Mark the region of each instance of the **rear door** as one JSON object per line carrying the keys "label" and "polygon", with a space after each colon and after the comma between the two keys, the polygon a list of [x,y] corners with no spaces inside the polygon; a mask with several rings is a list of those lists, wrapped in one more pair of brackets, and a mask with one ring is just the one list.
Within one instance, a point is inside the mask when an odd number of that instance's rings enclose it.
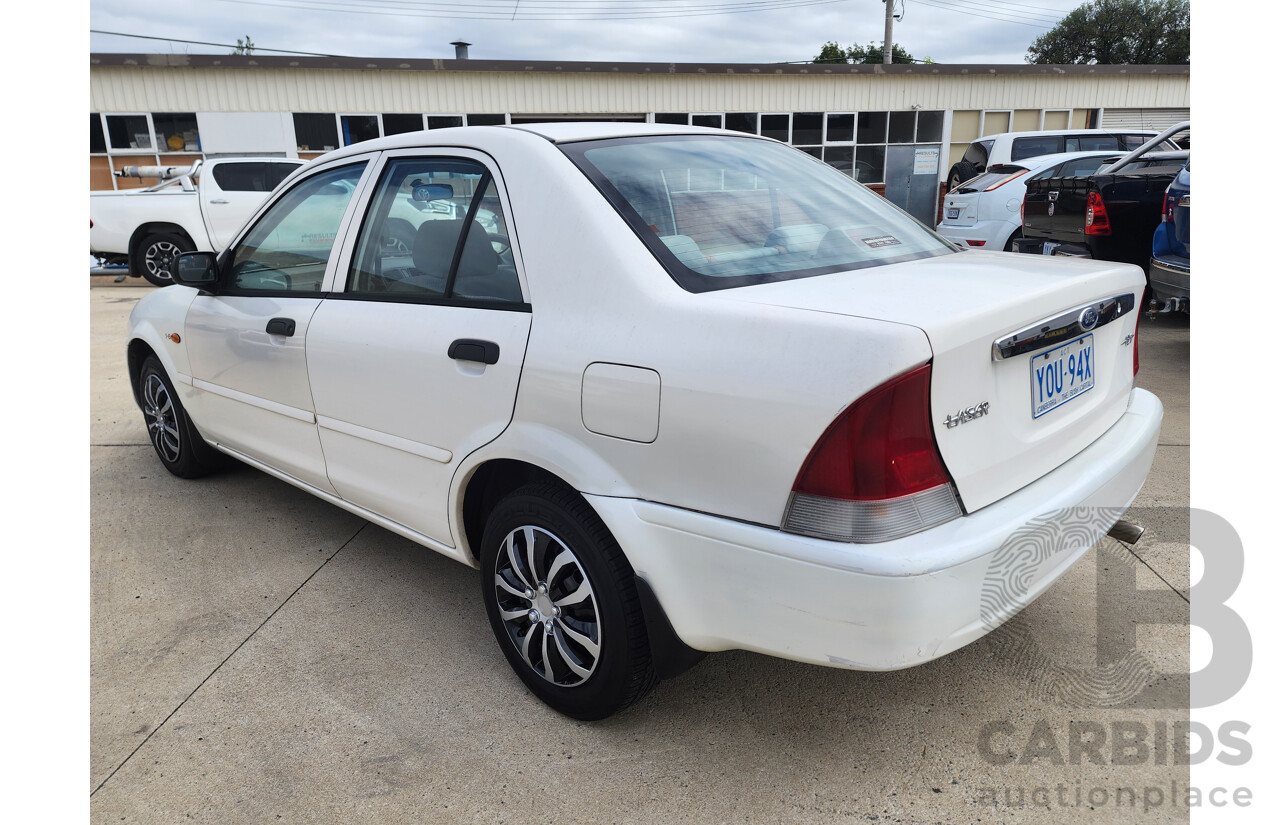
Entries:
{"label": "rear door", "polygon": [[210,239],[215,249],[221,249],[229,243],[267,197],[281,181],[302,164],[298,161],[282,159],[278,161],[249,160],[230,160],[210,161],[201,174],[200,189],[201,210]]}
{"label": "rear door", "polygon": [[497,167],[488,156],[463,150],[387,152],[363,206],[364,218],[336,288],[311,319],[306,345],[310,383],[329,479],[341,497],[446,545],[457,546],[449,525],[449,488],[456,467],[469,453],[500,435],[511,419],[532,315],[518,271],[519,256]]}

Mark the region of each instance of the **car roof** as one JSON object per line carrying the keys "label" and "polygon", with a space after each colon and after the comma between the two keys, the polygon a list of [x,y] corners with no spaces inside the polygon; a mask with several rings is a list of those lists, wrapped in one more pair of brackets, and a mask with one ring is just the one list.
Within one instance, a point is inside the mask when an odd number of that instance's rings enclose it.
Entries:
{"label": "car roof", "polygon": [[1001,138],[1008,138],[1067,135],[1114,135],[1127,134],[1155,136],[1158,132],[1142,129],[1095,129],[1086,128],[1081,129],[1044,130],[1040,131],[1019,131],[1000,133],[983,137],[970,142],[978,142],[990,139]]}

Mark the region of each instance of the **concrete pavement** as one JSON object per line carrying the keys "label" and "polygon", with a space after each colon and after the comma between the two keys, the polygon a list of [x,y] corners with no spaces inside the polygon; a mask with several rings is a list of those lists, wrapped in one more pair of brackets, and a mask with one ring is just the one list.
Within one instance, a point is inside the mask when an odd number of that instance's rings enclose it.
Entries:
{"label": "concrete pavement", "polygon": [[[602,723],[583,723],[558,716],[532,697],[508,668],[484,619],[476,573],[245,466],[190,483],[171,477],[154,457],[128,387],[123,354],[127,313],[150,286],[95,276],[91,281],[91,819],[95,822],[563,822],[1134,822],[1187,821],[1187,808],[1163,798],[1190,781],[1186,765],[1116,759],[1108,738],[1101,765],[1069,749],[1071,731],[1169,727],[1186,719],[1189,561],[1184,531],[1189,484],[1189,323],[1181,317],[1142,321],[1140,383],[1158,393],[1167,409],[1155,469],[1133,512],[1148,530],[1133,552],[1107,538],[1035,604],[999,631],[940,660],[907,671],[873,674],[814,667],[742,652],[714,654],[631,709]],[[1138,618],[1149,607],[1172,623],[1143,628],[1134,648],[1146,693],[1086,700],[1061,686],[1094,674],[1115,645],[1109,629]],[[1162,788],[1161,805],[1144,804],[1144,788]],[[1088,804],[1094,789],[1106,789],[1107,801]]]}

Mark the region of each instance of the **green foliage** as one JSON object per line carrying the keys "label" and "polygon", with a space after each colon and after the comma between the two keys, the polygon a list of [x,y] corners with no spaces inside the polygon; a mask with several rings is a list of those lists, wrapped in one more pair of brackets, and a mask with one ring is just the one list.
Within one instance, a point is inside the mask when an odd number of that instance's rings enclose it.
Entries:
{"label": "green foliage", "polygon": [[[813,63],[868,64],[881,64],[883,57],[883,44],[869,43],[865,46],[842,47],[833,40],[824,44]],[[902,48],[900,44],[894,43],[892,50],[892,63],[917,63],[913,57]]]}
{"label": "green foliage", "polygon": [[243,39],[237,38],[237,45],[231,54],[242,55],[251,55],[255,47],[250,37],[247,34]]}
{"label": "green foliage", "polygon": [[1038,38],[1029,48],[1026,62],[1041,64],[1185,64],[1190,62],[1190,0],[1093,0],[1067,14],[1055,28]]}

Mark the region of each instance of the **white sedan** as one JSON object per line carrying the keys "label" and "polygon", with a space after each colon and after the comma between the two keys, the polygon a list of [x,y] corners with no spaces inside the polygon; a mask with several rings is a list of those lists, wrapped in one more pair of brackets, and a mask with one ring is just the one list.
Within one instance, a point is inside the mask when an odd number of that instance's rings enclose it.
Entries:
{"label": "white sedan", "polygon": [[[284,182],[225,252],[184,254],[173,287],[145,296],[131,316],[128,371],[159,459],[177,477],[202,475],[227,454],[481,572],[477,583],[500,649],[532,693],[565,714],[591,720],[619,711],[708,652],[741,648],[809,663],[866,670],[900,669],[938,658],[980,637],[1036,598],[1117,521],[1147,478],[1163,413],[1159,400],[1134,385],[1141,269],[1121,264],[955,251],[954,247],[840,172],[776,141],[717,130],[636,124],[558,124],[436,130],[364,142],[320,157]],[[398,242],[388,228],[408,199],[431,216]]]}
{"label": "white sedan", "polygon": [[947,193],[944,201],[943,220],[937,227],[938,233],[961,246],[1011,252],[1013,240],[1021,236],[1022,219],[1021,208],[1028,181],[1035,178],[1083,175],[1091,174],[1104,165],[1120,158],[1122,153],[1073,152],[1046,155],[993,166]]}

